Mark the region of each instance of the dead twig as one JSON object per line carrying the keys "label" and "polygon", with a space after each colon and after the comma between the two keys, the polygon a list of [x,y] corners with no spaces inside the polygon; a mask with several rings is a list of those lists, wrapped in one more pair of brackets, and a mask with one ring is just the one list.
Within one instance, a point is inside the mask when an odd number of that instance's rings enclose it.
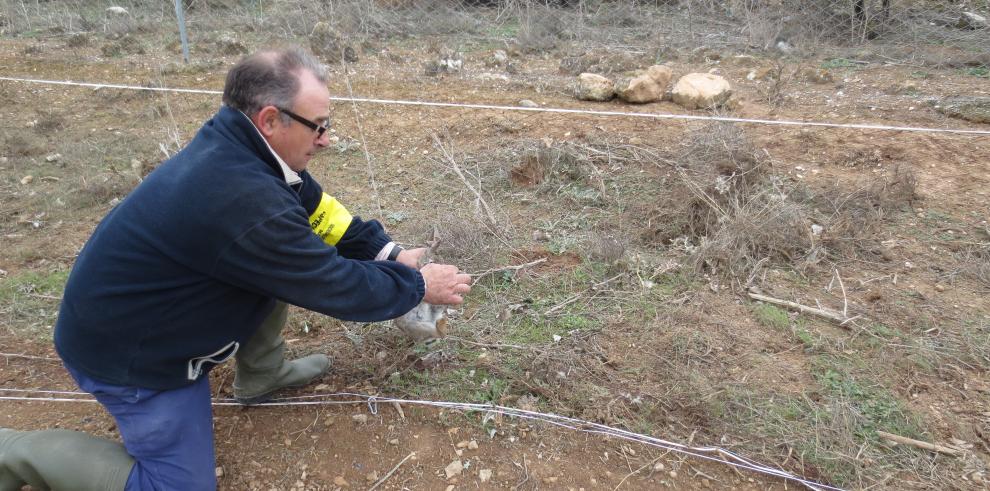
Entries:
{"label": "dead twig", "polygon": [[598,283],[594,284],[586,290],[570,297],[566,299],[562,302],[552,307],[545,312],[544,315],[549,315],[576,301],[581,298],[589,291],[595,291],[611,282],[612,281],[624,275],[626,273],[620,273],[610,278]]}
{"label": "dead twig", "polygon": [[472,285],[477,283],[483,277],[494,273],[506,271],[516,271],[530,267],[547,261],[547,258],[541,258],[531,262],[519,265],[491,269],[476,273],[469,273],[474,278]]}
{"label": "dead twig", "polygon": [[480,347],[496,349],[506,348],[536,351],[542,352],[543,351],[532,347],[509,344],[487,343],[481,343],[453,336],[449,336],[445,339],[448,341],[453,341]]}
{"label": "dead twig", "polygon": [[347,88],[349,97],[352,98],[351,104],[358,130],[366,163],[369,179],[374,195],[375,201],[377,206],[378,216],[383,216],[383,210],[373,161],[368,148],[363,126],[362,121],[362,116],[357,107],[356,102],[352,99],[354,98],[353,91],[348,75],[348,66],[342,57],[341,62],[344,67],[343,71],[345,84]]}
{"label": "dead twig", "polygon": [[837,322],[841,327],[857,317],[849,318],[838,312],[824,308],[816,308],[803,305],[789,301],[766,296],[755,293],[749,292],[748,296],[753,299],[788,308],[795,310],[801,313],[810,314]]}
{"label": "dead twig", "polygon": [[959,457],[958,456],[964,455],[965,451],[958,449],[913,439],[906,437],[881,431],[877,431],[877,435],[887,440],[895,443],[907,445],[922,449]]}
{"label": "dead twig", "polygon": [[446,161],[468,189],[475,195],[478,205],[484,213],[488,221],[490,226],[497,229],[498,222],[489,206],[480,193],[468,180],[458,165],[453,155],[436,134],[431,135],[435,146],[441,153]]}
{"label": "dead twig", "polygon": [[373,491],[391,477],[399,468],[402,464],[415,455],[415,452],[411,452],[397,464],[387,473],[372,486],[370,487],[368,491]]}
{"label": "dead twig", "polygon": [[392,401],[391,403],[396,410],[402,420],[406,419],[402,408],[400,403],[397,401]]}
{"label": "dead twig", "polygon": [[17,358],[39,360],[50,361],[61,362],[61,360],[56,358],[36,356],[23,354],[11,353],[0,353],[0,356],[7,358]]}
{"label": "dead twig", "polygon": [[617,485],[613,490],[614,491],[618,490],[627,479],[632,476],[638,473],[647,467],[652,466],[663,457],[657,457],[657,458],[647,463],[635,470],[626,475]]}
{"label": "dead twig", "polygon": [[528,481],[530,477],[528,469],[528,465],[526,460],[526,456],[527,455],[523,454],[523,467],[525,474],[524,479],[513,487],[513,491],[517,491],[520,487]]}

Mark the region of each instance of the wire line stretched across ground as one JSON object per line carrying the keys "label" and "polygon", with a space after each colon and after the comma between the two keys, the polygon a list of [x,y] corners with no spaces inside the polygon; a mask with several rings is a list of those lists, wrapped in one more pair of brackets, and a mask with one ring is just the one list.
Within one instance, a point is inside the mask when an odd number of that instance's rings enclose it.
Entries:
{"label": "wire line stretched across ground", "polygon": [[[693,447],[592,422],[549,413],[545,413],[489,404],[406,399],[376,396],[356,393],[335,393],[279,398],[257,405],[257,407],[277,407],[319,405],[342,405],[367,404],[370,412],[377,415],[379,403],[394,403],[427,406],[458,410],[483,412],[543,422],[571,430],[614,437],[672,451],[678,453],[799,483],[813,490],[826,490],[843,491],[839,488],[808,480],[780,469],[763,465],[719,447]],[[69,395],[79,396],[78,398],[23,396],[0,396],[0,400],[52,402],[97,402],[84,392],[31,389],[0,388],[0,392]],[[230,398],[213,398],[212,406],[243,406]]]}
{"label": "wire line stretched across ground", "polygon": [[[861,123],[838,123],[819,121],[776,120],[741,118],[720,116],[708,116],[661,113],[643,113],[557,108],[537,108],[482,104],[384,99],[349,97],[330,97],[331,101],[344,102],[437,107],[510,111],[540,112],[570,114],[583,114],[601,116],[698,121],[711,121],[782,126],[802,126],[887,131],[897,131],[931,133],[943,133],[967,135],[990,136],[990,130],[978,130],[959,128],[941,128],[881,125]],[[0,77],[0,80],[29,83],[105,88],[218,95],[223,92],[214,90],[134,86],[113,84],[4,77]]]}

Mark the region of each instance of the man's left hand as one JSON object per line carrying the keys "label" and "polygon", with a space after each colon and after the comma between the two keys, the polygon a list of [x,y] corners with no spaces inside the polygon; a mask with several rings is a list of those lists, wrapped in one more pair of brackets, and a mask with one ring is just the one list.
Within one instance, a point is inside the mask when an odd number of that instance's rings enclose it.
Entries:
{"label": "man's left hand", "polygon": [[404,249],[400,251],[396,258],[396,261],[417,270],[425,263],[427,248],[419,248],[415,249]]}

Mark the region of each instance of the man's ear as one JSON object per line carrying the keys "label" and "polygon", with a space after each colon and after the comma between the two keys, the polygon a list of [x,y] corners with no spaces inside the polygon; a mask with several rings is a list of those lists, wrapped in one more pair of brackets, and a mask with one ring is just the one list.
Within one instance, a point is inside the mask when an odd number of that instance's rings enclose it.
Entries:
{"label": "man's ear", "polygon": [[266,139],[273,136],[276,130],[281,123],[279,111],[275,106],[268,105],[264,107],[255,114],[251,119],[254,124]]}

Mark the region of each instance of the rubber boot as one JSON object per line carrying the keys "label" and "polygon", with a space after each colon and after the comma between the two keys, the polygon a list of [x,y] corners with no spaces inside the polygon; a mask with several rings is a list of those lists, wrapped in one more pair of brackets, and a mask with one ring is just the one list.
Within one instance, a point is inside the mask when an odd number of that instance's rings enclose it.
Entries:
{"label": "rubber boot", "polygon": [[123,491],[134,463],[121,444],[79,432],[66,430],[19,431],[0,428],[0,491],[19,491],[25,483],[36,490],[77,491]]}
{"label": "rubber boot", "polygon": [[282,302],[277,302],[275,309],[246,344],[235,355],[237,361],[233,386],[235,399],[240,403],[246,405],[260,404],[271,399],[274,393],[283,388],[303,386],[327,372],[330,366],[330,360],[326,355],[317,354],[290,361],[284,360],[285,343],[281,333],[287,319],[287,305]]}

